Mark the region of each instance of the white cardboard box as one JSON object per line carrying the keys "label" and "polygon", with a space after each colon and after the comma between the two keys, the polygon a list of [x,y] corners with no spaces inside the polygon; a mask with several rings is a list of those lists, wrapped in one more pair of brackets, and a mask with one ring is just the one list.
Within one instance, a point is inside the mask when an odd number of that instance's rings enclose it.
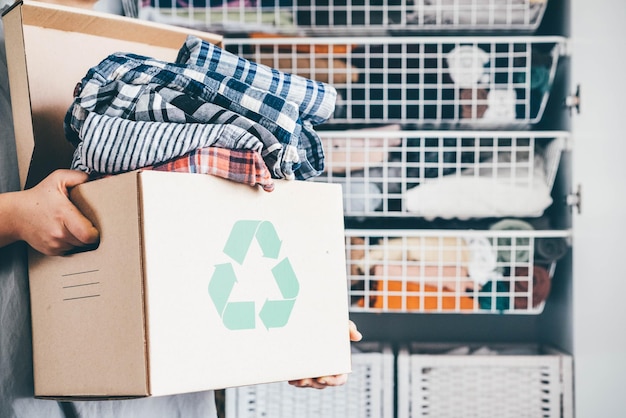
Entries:
{"label": "white cardboard box", "polygon": [[[133,397],[165,395],[350,372],[348,308],[341,187],[312,182],[278,181],[272,193],[206,175],[137,171],[86,183],[75,188],[70,197],[100,230],[101,240],[98,249],[61,257],[47,257],[33,251],[29,260],[34,349],[35,395],[41,397]],[[72,150],[64,140],[62,119],[71,102],[73,88],[90,67],[117,50],[172,60],[191,31],[83,10],[26,1],[16,5],[3,16],[7,41],[7,53],[22,184],[33,185],[54,169],[68,166]],[[215,43],[220,37],[193,32]]]}

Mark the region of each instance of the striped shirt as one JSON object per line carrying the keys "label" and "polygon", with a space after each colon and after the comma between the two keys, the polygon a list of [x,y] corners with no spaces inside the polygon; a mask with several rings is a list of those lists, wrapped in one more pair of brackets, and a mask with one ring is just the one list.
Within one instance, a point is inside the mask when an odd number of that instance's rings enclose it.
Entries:
{"label": "striped shirt", "polygon": [[231,149],[246,149],[261,152],[261,144],[259,140],[244,130],[234,125],[185,124],[166,122],[154,122],[132,121],[124,118],[101,115],[92,112],[88,114],[83,126],[82,139],[75,150],[71,168],[90,173],[114,174],[133,170],[147,166],[165,162],[199,148],[214,146]]}

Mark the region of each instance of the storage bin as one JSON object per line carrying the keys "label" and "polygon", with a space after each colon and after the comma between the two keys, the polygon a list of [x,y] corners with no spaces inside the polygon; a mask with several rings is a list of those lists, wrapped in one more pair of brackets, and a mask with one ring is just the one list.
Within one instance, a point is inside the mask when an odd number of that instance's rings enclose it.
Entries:
{"label": "storage bin", "polygon": [[379,128],[320,132],[325,151],[325,173],[314,180],[341,184],[343,188],[345,215],[355,217],[421,217],[427,219],[470,219],[494,217],[540,217],[553,201],[551,195],[562,152],[568,146],[569,136],[566,132],[442,131],[419,131],[401,130],[399,125],[390,124]]}
{"label": "storage bin", "polygon": [[457,346],[449,344],[427,345],[414,343],[400,348],[398,355],[398,418],[436,417],[441,418],[491,417],[506,418],[573,418],[573,395],[572,356],[554,348],[534,345],[473,345]]}
{"label": "storage bin", "polygon": [[541,23],[547,4],[547,0],[345,0],[338,1],[334,0],[210,0],[175,1],[169,0],[139,0],[139,17],[157,21],[180,24],[205,30],[228,32],[264,31],[274,33],[341,34],[378,34],[399,31],[522,31],[526,33],[533,33]]}
{"label": "storage bin", "polygon": [[568,253],[570,237],[567,231],[533,230],[531,224],[518,219],[499,220],[488,230],[346,229],[347,266],[350,285],[349,294],[351,312],[367,312],[495,314],[540,314],[547,303],[557,262]]}
{"label": "storage bin", "polygon": [[352,365],[353,369],[346,384],[342,386],[318,390],[296,388],[284,382],[234,388],[226,389],[225,411],[228,418],[258,418],[262,417],[283,418],[388,418],[394,416],[395,366],[394,352],[389,344],[372,342],[353,343]]}
{"label": "storage bin", "polygon": [[224,48],[235,54],[280,70],[331,84],[338,92],[337,107],[327,125],[372,125],[390,123],[399,123],[425,127],[504,129],[509,128],[525,128],[540,121],[550,94],[560,56],[564,51],[564,37],[472,37],[468,36],[434,37],[417,36],[323,37],[280,37],[224,38]]}

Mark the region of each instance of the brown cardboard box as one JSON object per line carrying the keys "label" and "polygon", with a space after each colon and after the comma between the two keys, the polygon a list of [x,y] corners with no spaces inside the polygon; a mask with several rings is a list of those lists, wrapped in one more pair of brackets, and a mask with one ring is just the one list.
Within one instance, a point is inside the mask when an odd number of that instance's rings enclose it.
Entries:
{"label": "brown cardboard box", "polygon": [[[208,175],[136,171],[86,183],[72,190],[72,199],[100,230],[101,240],[97,249],[61,257],[47,257],[33,251],[29,260],[36,397],[135,397],[163,395],[350,372],[350,351],[347,327],[348,315],[341,187],[322,183],[278,181],[271,193]],[[33,185],[55,168],[68,167],[72,152],[63,135],[63,117],[72,100],[72,89],[90,67],[117,50],[173,61],[188,32],[219,43],[217,36],[77,9],[23,1],[4,14],[7,54],[22,185]]]}

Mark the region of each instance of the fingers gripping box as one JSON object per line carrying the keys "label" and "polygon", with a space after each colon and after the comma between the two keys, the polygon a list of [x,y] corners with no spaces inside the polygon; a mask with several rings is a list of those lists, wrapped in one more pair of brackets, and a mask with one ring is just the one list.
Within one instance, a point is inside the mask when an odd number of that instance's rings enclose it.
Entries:
{"label": "fingers gripping box", "polygon": [[[271,193],[211,176],[149,171],[135,171],[85,183],[71,190],[71,199],[99,229],[102,238],[96,250],[51,258],[32,251],[29,260],[33,334],[35,389],[37,397],[64,397],[107,398],[157,396],[350,372],[350,354],[341,186],[311,182],[279,181]],[[73,87],[91,67],[112,52],[124,51],[172,60],[190,31],[83,10],[24,1],[4,13],[10,81],[22,184],[28,188],[56,168],[67,168],[72,154],[63,136],[63,117],[72,100]],[[221,38],[204,33],[194,33],[215,43]]]}

